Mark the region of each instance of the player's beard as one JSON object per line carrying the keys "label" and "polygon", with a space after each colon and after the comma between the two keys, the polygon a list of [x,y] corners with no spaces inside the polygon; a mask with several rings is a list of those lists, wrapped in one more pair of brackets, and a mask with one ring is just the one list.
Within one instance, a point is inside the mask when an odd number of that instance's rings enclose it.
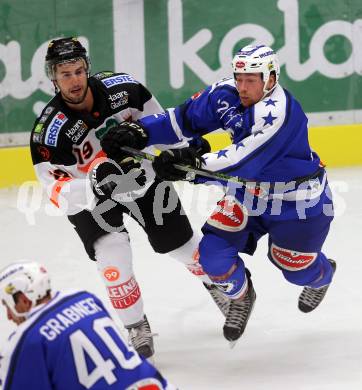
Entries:
{"label": "player's beard", "polygon": [[62,97],[65,102],[77,105],[83,103],[86,97],[88,90],[88,86],[89,88],[88,81],[86,87],[84,90],[83,94],[79,97],[72,97],[71,94],[64,94],[66,93],[62,92]]}

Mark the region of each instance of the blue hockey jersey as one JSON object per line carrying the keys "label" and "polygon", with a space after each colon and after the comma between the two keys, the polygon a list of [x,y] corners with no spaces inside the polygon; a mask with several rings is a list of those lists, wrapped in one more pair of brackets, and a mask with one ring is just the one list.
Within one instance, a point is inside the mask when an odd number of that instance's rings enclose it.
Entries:
{"label": "blue hockey jersey", "polygon": [[86,291],[68,293],[56,293],[53,299],[46,304],[33,310],[27,320],[19,326],[9,339],[7,344],[1,352],[0,369],[1,388],[5,390],[43,390],[54,389],[58,390],[103,389],[126,389],[130,390],[145,389],[161,389],[174,390],[153,366],[143,359],[130,347],[125,343],[115,323],[108,314],[100,300]]}
{"label": "blue hockey jersey", "polygon": [[[146,117],[139,120],[149,133],[149,145],[162,144],[173,144],[184,138],[189,139],[220,129],[227,131],[231,136],[232,144],[217,152],[204,154],[203,168],[209,170],[243,178],[257,184],[253,188],[253,196],[258,195],[259,213],[273,218],[284,219],[294,218],[299,215],[297,206],[301,205],[306,215],[316,215],[321,213],[324,204],[330,202],[330,194],[326,192],[327,184],[325,172],[321,165],[319,157],[309,146],[308,135],[307,118],[300,105],[287,90],[278,85],[271,94],[251,107],[243,107],[232,78],[219,81],[175,108],[169,109],[164,113]],[[244,187],[237,190],[237,196],[242,202],[249,193]],[[255,198],[251,203],[250,210],[255,207]],[[309,202],[307,208],[305,202]]]}

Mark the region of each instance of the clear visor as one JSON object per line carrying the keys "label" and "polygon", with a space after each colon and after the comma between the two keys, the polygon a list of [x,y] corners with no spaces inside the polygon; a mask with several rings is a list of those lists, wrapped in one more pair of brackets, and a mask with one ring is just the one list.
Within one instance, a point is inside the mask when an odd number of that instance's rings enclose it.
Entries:
{"label": "clear visor", "polygon": [[60,65],[72,63],[76,63],[78,61],[82,60],[84,64],[85,69],[89,78],[90,70],[90,61],[88,57],[84,58],[85,57],[75,57],[77,58],[66,59],[59,61],[47,61],[46,64],[46,72],[47,76],[51,81],[55,80],[56,69],[56,65]]}
{"label": "clear visor", "polygon": [[15,314],[20,316],[24,314],[22,314],[17,312],[15,305],[16,305],[13,296],[10,294],[1,294],[0,297],[1,302],[5,310],[6,310],[7,307]]}

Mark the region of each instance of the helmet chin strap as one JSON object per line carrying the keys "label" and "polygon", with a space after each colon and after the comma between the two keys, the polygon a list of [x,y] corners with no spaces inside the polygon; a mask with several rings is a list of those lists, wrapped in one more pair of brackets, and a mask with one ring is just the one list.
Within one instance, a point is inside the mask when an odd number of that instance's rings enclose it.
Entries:
{"label": "helmet chin strap", "polygon": [[263,89],[264,94],[263,95],[261,99],[262,100],[276,88],[278,84],[278,82],[275,82],[274,86],[270,89],[268,90],[267,91],[266,86],[270,78],[270,75],[268,79],[268,80],[265,81]]}

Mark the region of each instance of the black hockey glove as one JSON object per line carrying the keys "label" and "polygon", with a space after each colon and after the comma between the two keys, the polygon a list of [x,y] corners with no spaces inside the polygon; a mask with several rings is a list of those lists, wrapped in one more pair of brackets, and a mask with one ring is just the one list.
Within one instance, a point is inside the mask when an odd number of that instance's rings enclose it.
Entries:
{"label": "black hockey glove", "polygon": [[90,175],[92,190],[96,197],[102,201],[123,193],[128,193],[142,189],[146,182],[145,170],[141,168],[140,164],[130,157],[126,157],[120,164],[110,161],[105,161],[98,164],[93,168]]}
{"label": "black hockey glove", "polygon": [[188,165],[195,168],[201,168],[202,158],[193,147],[186,147],[188,148],[177,149],[173,149],[162,151],[160,155],[155,158],[152,164],[154,170],[158,178],[162,180],[170,181],[187,180],[187,172],[179,170],[173,166],[173,164]]}
{"label": "black hockey glove", "polygon": [[121,123],[117,126],[110,129],[104,136],[101,140],[101,146],[103,150],[111,160],[120,161],[124,159],[128,154],[120,150],[120,146],[126,146],[134,148],[140,150],[146,147],[148,139],[148,135],[144,128],[138,123],[125,121]]}
{"label": "black hockey glove", "polygon": [[211,152],[211,147],[209,143],[205,138],[199,137],[200,138],[195,138],[190,141],[189,142],[190,147],[193,147],[199,155],[203,155],[203,154]]}

